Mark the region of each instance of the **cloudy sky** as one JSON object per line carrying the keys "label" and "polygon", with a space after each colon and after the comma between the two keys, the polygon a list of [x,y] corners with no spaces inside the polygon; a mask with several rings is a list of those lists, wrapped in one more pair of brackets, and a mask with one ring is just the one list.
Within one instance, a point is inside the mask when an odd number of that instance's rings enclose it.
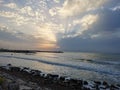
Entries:
{"label": "cloudy sky", "polygon": [[55,50],[74,51],[80,51],[111,52],[120,52],[120,0],[0,0],[0,48],[21,49],[30,49],[51,50]]}

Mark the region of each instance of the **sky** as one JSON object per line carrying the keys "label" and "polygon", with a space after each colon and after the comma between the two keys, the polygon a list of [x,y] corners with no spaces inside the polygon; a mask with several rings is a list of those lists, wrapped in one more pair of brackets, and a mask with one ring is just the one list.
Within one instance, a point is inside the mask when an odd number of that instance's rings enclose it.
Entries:
{"label": "sky", "polygon": [[73,51],[78,51],[99,52],[111,52],[120,53],[120,0],[0,0],[0,48],[19,49],[29,49],[50,50],[54,50]]}

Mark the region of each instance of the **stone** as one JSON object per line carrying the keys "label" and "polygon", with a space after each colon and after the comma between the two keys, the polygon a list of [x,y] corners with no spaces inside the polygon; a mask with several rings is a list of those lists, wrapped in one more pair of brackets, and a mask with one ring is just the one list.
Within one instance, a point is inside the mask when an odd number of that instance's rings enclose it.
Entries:
{"label": "stone", "polygon": [[60,81],[64,81],[65,79],[66,78],[61,76],[59,79]]}
{"label": "stone", "polygon": [[53,78],[58,78],[60,76],[58,75],[52,75]]}
{"label": "stone", "polygon": [[84,86],[82,90],[90,90],[90,88],[85,87]]}
{"label": "stone", "polygon": [[34,90],[44,90],[40,87],[38,87]]}
{"label": "stone", "polygon": [[[19,89],[17,90],[32,90],[32,88],[25,85],[20,85]],[[38,90],[39,90],[39,89],[38,88]]]}
{"label": "stone", "polygon": [[99,81],[94,81],[95,84],[100,85],[101,85],[101,82]]}
{"label": "stone", "polygon": [[107,86],[109,84],[105,81],[104,80],[103,85]]}
{"label": "stone", "polygon": [[75,83],[77,84],[78,80],[74,79],[70,79],[70,82]]}
{"label": "stone", "polygon": [[99,86],[97,84],[95,88],[97,89],[95,90],[99,90]]}
{"label": "stone", "polygon": [[85,85],[88,85],[88,82],[86,81],[85,80],[83,84]]}
{"label": "stone", "polygon": [[8,64],[6,65],[11,67],[13,65],[10,64]]}
{"label": "stone", "polygon": [[19,90],[19,84],[14,82],[12,82],[8,84],[8,90]]}
{"label": "stone", "polygon": [[98,88],[102,89],[106,89],[106,87],[105,86],[101,86]]}
{"label": "stone", "polygon": [[0,90],[3,90],[1,86],[0,85]]}
{"label": "stone", "polygon": [[112,85],[110,87],[111,90],[118,89],[120,88],[116,87],[118,86]]}
{"label": "stone", "polygon": [[118,87],[120,87],[120,84],[117,84]]}
{"label": "stone", "polygon": [[18,67],[11,67],[11,71],[15,71],[19,72],[20,70],[20,68]]}
{"label": "stone", "polygon": [[79,86],[83,86],[83,81],[82,80],[78,80],[77,83]]}

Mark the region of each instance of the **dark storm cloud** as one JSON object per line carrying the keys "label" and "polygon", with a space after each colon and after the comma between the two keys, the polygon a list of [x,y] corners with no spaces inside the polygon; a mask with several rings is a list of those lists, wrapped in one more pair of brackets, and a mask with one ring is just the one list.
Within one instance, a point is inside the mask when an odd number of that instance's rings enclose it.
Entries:
{"label": "dark storm cloud", "polygon": [[120,46],[120,41],[119,43],[120,39],[120,38],[115,38],[111,39],[113,38],[109,39],[98,39],[94,40],[89,38],[90,39],[83,39],[75,37],[76,38],[70,38],[62,39],[59,43],[60,46],[62,50],[71,51],[82,51],[97,52],[109,52],[116,53],[120,53],[120,48],[119,50]]}
{"label": "dark storm cloud", "polygon": [[[120,10],[114,10],[114,11],[110,9],[103,9],[96,13],[99,15],[99,19],[98,20],[90,29],[85,31],[83,34],[83,35],[75,37],[65,38],[61,39],[59,42],[61,49],[70,50],[80,51],[84,51],[101,52],[119,52],[120,54]],[[92,38],[93,35],[97,35],[96,36]],[[84,36],[85,38],[81,37]]]}
{"label": "dark storm cloud", "polygon": [[93,29],[99,30],[102,31],[100,30],[113,31],[113,33],[116,29],[120,28],[120,10],[118,10],[114,11],[109,9],[104,9],[106,10],[99,11],[99,17],[100,17],[97,23],[95,23]]}

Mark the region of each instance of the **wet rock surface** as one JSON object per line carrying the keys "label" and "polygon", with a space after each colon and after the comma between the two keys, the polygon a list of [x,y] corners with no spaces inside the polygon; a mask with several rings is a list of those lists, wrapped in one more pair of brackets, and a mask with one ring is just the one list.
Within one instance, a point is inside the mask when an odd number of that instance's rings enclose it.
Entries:
{"label": "wet rock surface", "polygon": [[111,85],[109,84],[105,81],[102,82],[98,81],[88,81],[90,82],[82,80],[74,79],[67,77],[56,75],[50,74],[46,74],[38,70],[35,70],[24,67],[15,67],[10,64],[6,65],[8,66],[1,66],[0,69],[0,76],[5,77],[6,79],[6,83],[3,84],[5,85],[0,85],[0,90],[120,90],[120,86],[119,84],[115,85]]}

